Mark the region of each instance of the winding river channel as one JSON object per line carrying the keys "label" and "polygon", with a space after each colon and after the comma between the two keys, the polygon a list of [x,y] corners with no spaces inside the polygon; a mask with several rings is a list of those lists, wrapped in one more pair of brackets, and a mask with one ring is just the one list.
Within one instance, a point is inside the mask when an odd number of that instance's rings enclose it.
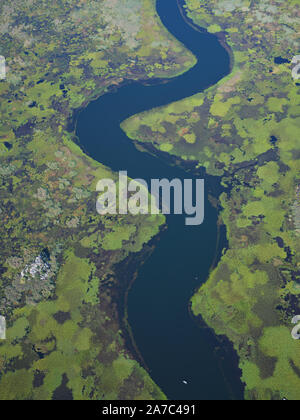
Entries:
{"label": "winding river channel", "polygon": [[166,159],[139,151],[120,128],[121,122],[132,115],[188,97],[216,83],[230,72],[230,56],[217,37],[189,24],[182,7],[184,0],[157,0],[157,11],[165,27],[197,57],[198,64],[188,72],[165,83],[158,81],[150,85],[134,82],[127,83],[115,91],[110,92],[90,104],[80,113],[77,123],[77,134],[85,151],[96,160],[116,171],[127,170],[130,178],[141,178],[149,182],[153,178],[182,179],[196,177],[204,177],[206,182],[205,222],[200,226],[193,227],[185,226],[184,216],[167,216],[168,228],[161,234],[154,251],[140,268],[137,277],[128,294],[127,302],[128,320],[135,343],[153,379],[161,388],[170,400],[223,400],[243,398],[243,387],[239,377],[238,362],[237,357],[230,344],[225,340],[219,341],[211,331],[191,316],[189,308],[190,299],[195,289],[207,280],[209,272],[215,259],[220,257],[222,248],[226,245],[224,234],[218,235],[217,218],[217,211],[208,201],[208,193],[218,194],[219,180],[207,176],[204,171],[194,175],[177,166],[172,165]]}

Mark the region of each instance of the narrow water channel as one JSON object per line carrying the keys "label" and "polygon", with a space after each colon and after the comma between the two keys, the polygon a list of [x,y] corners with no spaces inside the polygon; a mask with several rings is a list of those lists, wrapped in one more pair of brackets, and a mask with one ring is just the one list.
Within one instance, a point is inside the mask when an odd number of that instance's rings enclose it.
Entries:
{"label": "narrow water channel", "polygon": [[[210,203],[207,196],[209,190],[219,190],[218,181],[206,176],[204,171],[200,176],[206,179],[205,221],[203,225],[196,227],[186,227],[184,221],[184,216],[171,216],[167,218],[168,229],[163,233],[154,252],[141,268],[137,278],[128,295],[128,319],[135,342],[153,378],[170,399],[185,400],[223,400],[243,398],[243,389],[239,376],[237,356],[225,340],[223,349],[215,350],[220,344],[208,328],[201,328],[189,313],[189,302],[194,290],[207,280],[210,268],[215,258],[217,250],[217,211]],[[186,73],[163,84],[159,83],[149,86],[134,82],[129,83],[91,103],[80,113],[77,123],[77,134],[84,149],[96,160],[108,166],[115,171],[126,170],[131,178],[141,178],[149,182],[153,178],[193,178],[191,174],[178,167],[171,166],[168,162],[137,150],[133,143],[120,128],[121,122],[133,115],[192,95],[216,83],[230,72],[230,57],[216,36],[196,29],[189,25],[182,15],[183,0],[157,0],[157,11],[165,27],[180,41],[195,54],[198,60],[197,65]],[[225,238],[221,237],[220,248],[224,244]]]}

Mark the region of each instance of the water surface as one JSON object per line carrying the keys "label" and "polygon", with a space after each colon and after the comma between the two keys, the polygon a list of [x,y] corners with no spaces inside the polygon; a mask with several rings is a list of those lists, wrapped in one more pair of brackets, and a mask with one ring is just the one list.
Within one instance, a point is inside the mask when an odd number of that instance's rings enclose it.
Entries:
{"label": "water surface", "polygon": [[[189,313],[189,302],[194,290],[207,280],[210,269],[216,255],[220,250],[217,246],[217,211],[210,203],[207,196],[209,189],[218,190],[218,180],[211,180],[203,171],[202,175],[206,180],[205,221],[203,225],[196,227],[185,227],[184,216],[171,216],[167,218],[168,229],[163,233],[154,252],[140,269],[138,277],[128,295],[128,320],[137,346],[153,378],[170,399],[193,400],[222,400],[243,398],[243,389],[239,376],[237,356],[227,343],[223,349],[209,328],[200,328]],[[92,157],[115,171],[126,170],[131,178],[142,178],[149,182],[151,178],[192,178],[183,169],[169,165],[167,161],[137,150],[132,142],[120,128],[120,123],[130,116],[195,94],[216,83],[230,72],[230,57],[215,35],[195,30],[183,17],[176,0],[157,0],[157,11],[163,23],[173,35],[195,54],[198,60],[197,65],[185,74],[171,80],[167,83],[148,86],[135,82],[126,84],[114,92],[109,93],[92,103],[80,114],[77,125],[77,134],[83,147]],[[225,239],[223,234],[219,247],[224,247]]]}

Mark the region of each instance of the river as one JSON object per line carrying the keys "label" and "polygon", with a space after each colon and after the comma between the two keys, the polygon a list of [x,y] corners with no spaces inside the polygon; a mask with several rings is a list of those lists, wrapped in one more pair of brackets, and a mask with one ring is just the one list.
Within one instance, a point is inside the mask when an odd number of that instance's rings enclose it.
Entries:
{"label": "river", "polygon": [[[168,228],[161,234],[154,251],[141,267],[136,280],[129,291],[127,302],[128,320],[135,343],[152,377],[170,399],[179,400],[218,400],[243,399],[243,388],[239,375],[237,355],[226,340],[219,341],[211,331],[193,318],[189,310],[189,303],[194,290],[207,280],[212,265],[226,243],[224,232],[218,242],[217,211],[208,201],[208,191],[219,191],[219,180],[207,176],[203,170],[196,175],[206,179],[205,222],[200,227],[185,227],[184,216],[167,216]],[[170,165],[169,161],[138,150],[120,127],[121,122],[132,115],[188,97],[216,83],[230,72],[230,58],[228,52],[217,37],[190,25],[183,17],[182,0],[178,4],[176,0],[157,0],[157,11],[165,27],[197,57],[198,63],[189,71],[165,83],[158,81],[149,85],[129,81],[117,90],[108,93],[90,104],[79,114],[76,132],[85,151],[96,160],[116,171],[126,170],[131,178],[143,178],[149,183],[152,178],[182,179],[196,177],[178,166]]]}

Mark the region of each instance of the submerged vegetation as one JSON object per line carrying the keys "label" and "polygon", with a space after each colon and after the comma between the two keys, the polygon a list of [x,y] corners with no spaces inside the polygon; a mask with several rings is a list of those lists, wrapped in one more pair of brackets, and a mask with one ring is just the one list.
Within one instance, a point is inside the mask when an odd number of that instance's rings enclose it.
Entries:
{"label": "submerged vegetation", "polygon": [[196,316],[200,315],[218,333],[229,337],[238,352],[248,399],[300,399],[300,344],[291,337],[291,322],[293,317],[299,314],[300,301],[299,174],[300,85],[292,76],[292,58],[299,53],[300,7],[296,0],[276,1],[186,0],[187,14],[195,23],[213,33],[222,32],[233,51],[234,64],[232,73],[216,85],[194,96],[155,110],[132,117],[122,125],[129,137],[140,142],[150,142],[159,149],[189,161],[196,161],[211,175],[221,176],[225,191],[219,198],[223,209],[219,218],[226,224],[229,246],[217,267],[211,274],[209,279],[192,298],[192,311]]}
{"label": "submerged vegetation", "polygon": [[0,311],[7,321],[7,341],[0,341],[0,399],[44,399],[59,398],[63,387],[74,399],[160,399],[165,397],[128,350],[118,316],[117,303],[119,290],[127,286],[117,284],[114,266],[132,252],[138,252],[159,230],[164,221],[163,216],[99,216],[96,212],[96,184],[102,178],[114,178],[115,174],[86,156],[74,142],[74,134],[68,130],[73,112],[104,93],[112,86],[117,86],[125,79],[144,80],[150,77],[172,77],[189,69],[195,63],[195,58],[167,33],[157,17],[154,0],[111,0],[48,2],[41,0],[18,0],[0,5],[0,52],[7,60],[7,79],[0,82],[0,111],[1,115],[0,138],[0,212],[2,220],[0,228],[1,247],[0,266]]}

